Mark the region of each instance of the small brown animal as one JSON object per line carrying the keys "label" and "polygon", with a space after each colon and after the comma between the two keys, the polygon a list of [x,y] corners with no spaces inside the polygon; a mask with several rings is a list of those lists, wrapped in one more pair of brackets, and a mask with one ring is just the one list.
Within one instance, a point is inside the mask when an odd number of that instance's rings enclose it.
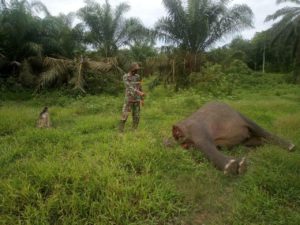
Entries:
{"label": "small brown animal", "polygon": [[50,116],[49,114],[48,107],[44,107],[44,108],[40,114],[39,113],[39,117],[37,123],[37,127],[40,128],[49,128],[51,126],[50,121]]}
{"label": "small brown animal", "polygon": [[186,148],[193,147],[200,150],[218,169],[222,170],[225,174],[229,173],[234,174],[242,174],[246,169],[246,165],[245,158],[239,159],[226,156],[217,149],[222,146],[230,148],[236,145],[241,144],[248,146],[259,146],[267,142],[273,144],[277,145],[291,152],[295,146],[294,144],[267,131],[254,122],[224,103],[212,102],[206,104],[197,111],[187,118],[179,122],[173,126],[172,133],[175,140],[180,143],[182,147]]}

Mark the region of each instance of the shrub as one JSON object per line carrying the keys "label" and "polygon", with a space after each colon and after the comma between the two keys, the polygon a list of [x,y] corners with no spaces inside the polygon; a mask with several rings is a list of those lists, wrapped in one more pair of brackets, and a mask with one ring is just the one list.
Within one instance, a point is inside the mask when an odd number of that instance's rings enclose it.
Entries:
{"label": "shrub", "polygon": [[88,71],[86,75],[85,83],[87,92],[91,94],[103,93],[112,94],[116,94],[120,93],[124,89],[122,81],[122,75],[115,73],[111,72],[107,73],[95,73],[92,71]]}
{"label": "shrub", "polygon": [[251,70],[247,65],[247,64],[242,61],[238,59],[234,59],[236,60],[232,61],[229,67],[226,71],[227,73],[240,74],[244,74],[249,75],[253,72]]}
{"label": "shrub", "polygon": [[36,77],[33,75],[31,67],[27,60],[25,60],[22,64],[21,73],[20,71],[19,80],[20,84],[24,87],[31,88],[35,87],[37,82],[36,81]]}
{"label": "shrub", "polygon": [[199,89],[203,91],[208,92],[215,96],[225,96],[232,95],[232,94],[237,82],[237,79],[235,74],[225,74],[222,69],[222,66],[218,64],[213,65],[209,64],[206,64],[202,72],[200,73],[193,73],[190,75],[191,83],[192,84]]}

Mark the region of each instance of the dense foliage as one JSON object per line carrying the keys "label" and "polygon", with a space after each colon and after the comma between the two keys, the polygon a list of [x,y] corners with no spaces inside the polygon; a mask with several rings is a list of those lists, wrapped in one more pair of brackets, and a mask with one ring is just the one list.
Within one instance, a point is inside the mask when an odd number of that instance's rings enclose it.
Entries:
{"label": "dense foliage", "polygon": [[253,14],[251,9],[245,5],[235,5],[230,8],[228,6],[229,1],[197,0],[189,0],[185,3],[180,0],[163,0],[163,3],[168,12],[168,16],[162,18],[157,22],[156,27],[158,34],[162,39],[188,51],[194,53],[202,52],[205,50],[225,35],[242,29],[251,27]]}
{"label": "dense foliage", "polygon": [[[281,19],[270,29],[256,34],[252,40],[245,40],[240,37],[235,38],[231,43],[220,48],[214,49],[209,48],[224,36],[252,26],[252,10],[246,5],[230,5],[228,0],[191,0],[187,1],[175,0],[164,0],[163,2],[168,14],[164,17],[159,19],[153,29],[144,27],[139,18],[129,18],[125,16],[131,7],[126,3],[122,3],[112,6],[108,0],[101,3],[91,0],[87,0],[84,7],[73,13],[52,16],[45,5],[38,1],[18,0],[10,0],[0,2],[0,85],[4,88],[12,90],[29,89],[33,91],[52,88],[75,89],[83,93],[117,93],[122,89],[120,85],[120,77],[128,68],[129,63],[135,61],[143,64],[144,70],[140,73],[144,76],[155,75],[154,84],[164,83],[173,87],[177,90],[188,87],[195,87],[195,82],[200,82],[199,87],[204,85],[208,70],[207,65],[216,65],[211,71],[218,67],[221,72],[222,76],[218,76],[229,84],[233,74],[237,74],[239,69],[248,70],[249,75],[256,71],[269,72],[281,72],[288,73],[294,71],[290,81],[298,82],[299,66],[299,7],[286,7],[269,16],[266,20]],[[162,41],[168,45],[155,48],[156,43],[162,44]],[[236,72],[231,69],[234,64]],[[115,68],[108,71],[108,67]],[[298,4],[298,1],[290,1]],[[277,1],[281,3],[287,1]]]}

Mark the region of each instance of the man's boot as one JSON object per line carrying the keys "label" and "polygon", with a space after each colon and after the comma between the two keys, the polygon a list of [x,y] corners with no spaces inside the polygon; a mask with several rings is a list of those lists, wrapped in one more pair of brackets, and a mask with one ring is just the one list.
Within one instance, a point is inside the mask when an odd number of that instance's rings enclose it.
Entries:
{"label": "man's boot", "polygon": [[126,120],[121,120],[119,126],[119,132],[124,132],[124,131]]}

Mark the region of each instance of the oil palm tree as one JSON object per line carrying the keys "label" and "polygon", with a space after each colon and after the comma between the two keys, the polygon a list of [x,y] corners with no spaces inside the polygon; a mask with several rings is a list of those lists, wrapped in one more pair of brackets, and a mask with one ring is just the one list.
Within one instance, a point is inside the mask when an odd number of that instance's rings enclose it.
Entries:
{"label": "oil palm tree", "polygon": [[75,18],[75,13],[70,13],[66,15],[64,14],[60,14],[57,16],[47,16],[41,21],[42,25],[41,30],[41,34],[38,41],[42,44],[43,48],[44,55],[49,56],[57,56],[61,57],[61,56],[69,58],[73,58],[74,56],[84,52],[85,48],[83,45],[83,40],[84,28],[79,24],[74,27],[72,26]]}
{"label": "oil palm tree", "polygon": [[277,20],[275,19],[280,19],[279,22],[275,23],[270,30],[272,34],[273,38],[273,43],[283,43],[284,45],[289,44],[293,45],[294,69],[294,81],[299,83],[300,73],[300,0],[277,0],[277,4],[279,4],[288,2],[297,4],[294,6],[288,6],[278,10],[273,14],[268,16],[265,21]]}
{"label": "oil palm tree", "polygon": [[216,1],[212,0],[188,0],[184,3],[180,0],[163,0],[163,3],[168,12],[168,16],[161,18],[156,24],[156,29],[158,36],[166,42],[174,44],[183,49],[193,53],[199,53],[210,47],[217,41],[221,39],[224,35],[231,34],[235,32],[252,26],[252,22],[253,14],[250,8],[246,5],[235,5],[229,8],[228,6],[229,0],[220,0]]}
{"label": "oil palm tree", "polygon": [[109,57],[114,55],[118,49],[122,46],[128,45],[136,35],[140,35],[145,30],[142,24],[139,19],[133,18],[125,19],[124,14],[130,9],[129,5],[125,3],[121,3],[113,9],[110,4],[108,0],[102,5],[92,0],[86,0],[86,6],[80,9],[78,13],[79,17],[82,19],[84,24],[88,27],[86,38],[87,42],[99,51],[106,57]]}
{"label": "oil palm tree", "polygon": [[0,3],[0,10],[6,9],[6,0],[1,0]]}
{"label": "oil palm tree", "polygon": [[0,49],[2,49],[5,55],[11,60],[22,60],[28,56],[37,55],[41,55],[42,47],[40,43],[38,43],[38,37],[40,25],[40,19],[35,16],[36,11],[38,13],[43,12],[47,15],[50,15],[47,9],[40,1],[30,2],[25,0],[21,1],[17,0],[12,0],[8,2],[4,1],[1,2],[0,31]]}

